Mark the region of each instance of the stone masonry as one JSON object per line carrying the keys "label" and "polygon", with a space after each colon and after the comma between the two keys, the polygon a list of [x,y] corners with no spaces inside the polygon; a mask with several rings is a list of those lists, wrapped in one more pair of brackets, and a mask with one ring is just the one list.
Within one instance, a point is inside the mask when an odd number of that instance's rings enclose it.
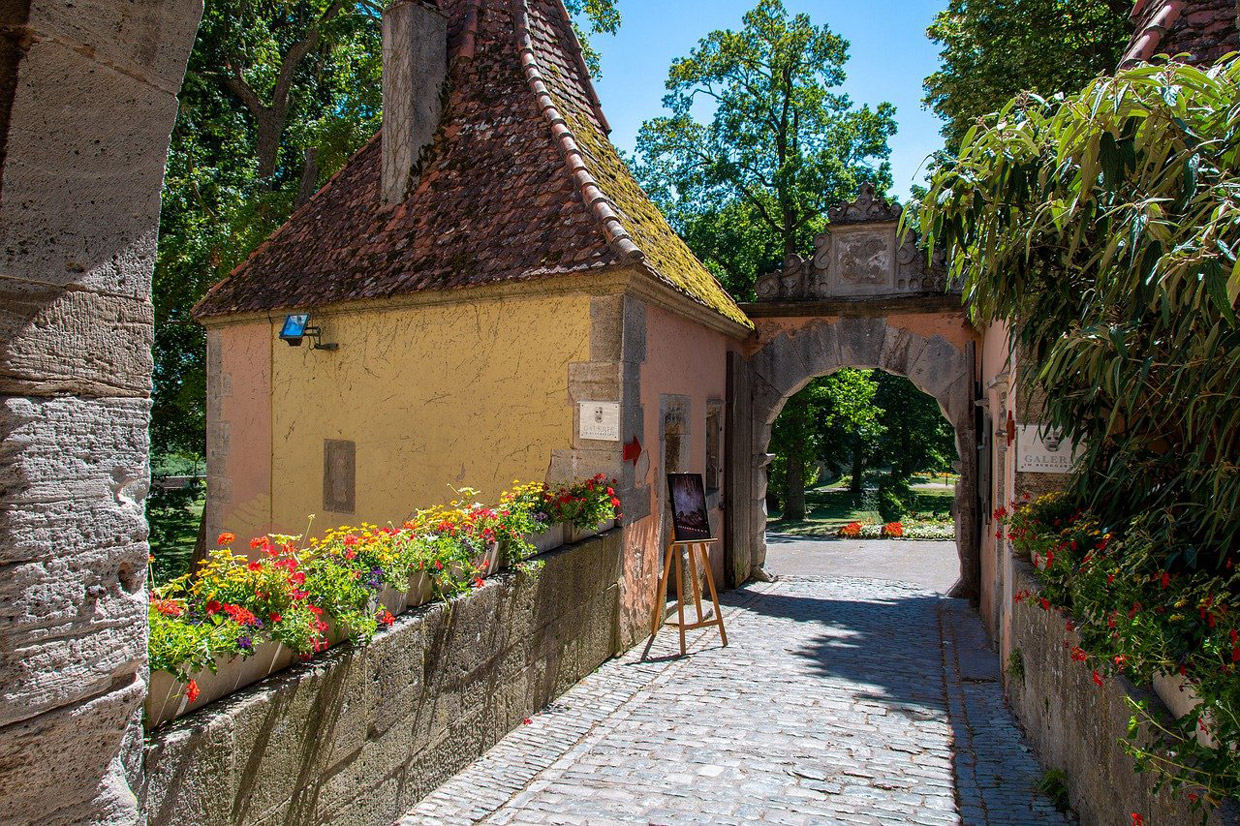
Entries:
{"label": "stone masonry", "polygon": [[146,757],[145,809],[151,826],[385,825],[616,652],[622,531],[617,530],[548,554],[537,577],[504,573],[461,599],[421,607],[402,616],[364,648],[339,647],[178,720],[151,735]]}
{"label": "stone masonry", "polygon": [[20,0],[0,5],[0,789],[0,824],[141,823],[135,791],[141,775],[141,703],[146,690],[146,536],[143,503],[148,483],[147,443],[152,331],[150,292],[164,164],[179,88],[202,8],[201,0],[83,0]]}

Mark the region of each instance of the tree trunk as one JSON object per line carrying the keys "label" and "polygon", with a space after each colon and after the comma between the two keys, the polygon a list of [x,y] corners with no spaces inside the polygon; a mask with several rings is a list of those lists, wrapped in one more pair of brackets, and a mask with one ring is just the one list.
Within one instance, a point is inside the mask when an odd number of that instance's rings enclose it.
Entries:
{"label": "tree trunk", "polygon": [[797,521],[804,521],[806,514],[804,468],[805,463],[802,454],[801,446],[797,445],[794,449],[789,451],[786,474],[787,502],[783,514],[784,520]]}
{"label": "tree trunk", "polygon": [[863,487],[865,464],[862,446],[858,443],[853,446],[850,491],[858,493],[862,491]]}
{"label": "tree trunk", "polygon": [[305,156],[300,187],[294,206],[299,207],[308,201],[317,190],[317,178],[318,174],[317,159],[317,147],[306,147]]}

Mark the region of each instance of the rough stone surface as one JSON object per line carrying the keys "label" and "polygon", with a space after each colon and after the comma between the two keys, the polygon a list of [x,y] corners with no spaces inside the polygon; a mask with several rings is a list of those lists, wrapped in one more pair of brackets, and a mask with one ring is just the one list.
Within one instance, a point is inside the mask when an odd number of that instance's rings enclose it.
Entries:
{"label": "rough stone surface", "polygon": [[748,586],[725,596],[729,647],[721,648],[713,628],[693,634],[690,656],[680,659],[672,628],[661,633],[648,653],[639,648],[602,667],[412,809],[398,826],[484,824],[969,824],[1022,826],[1068,823],[1035,788],[1041,774],[1001,698],[997,657],[987,646],[982,624],[967,604],[925,589],[889,581],[810,577]]}
{"label": "rough stone surface", "polygon": [[324,657],[282,673],[183,718],[151,735],[146,751],[145,809],[152,826],[232,824],[387,824],[551,700],[616,653],[621,534],[618,530],[546,555],[537,579],[506,573],[449,606],[435,604],[406,614],[365,648],[340,647]]}
{"label": "rough stone surface", "polygon": [[176,109],[176,96],[201,11],[201,1],[35,0],[0,9],[0,373],[0,790],[0,824],[134,824],[143,821],[135,793],[141,773],[140,707],[146,687],[146,530],[142,509],[148,483],[147,448],[152,329],[150,290],[165,155]]}
{"label": "rough stone surface", "polygon": [[[1126,736],[1130,713],[1126,698],[1148,701],[1156,710],[1165,708],[1151,690],[1137,688],[1122,678],[1107,678],[1102,686],[1094,685],[1091,666],[1071,660],[1070,649],[1080,643],[1077,633],[1065,630],[1066,617],[1057,611],[1042,611],[1035,597],[1040,588],[1031,565],[1025,559],[1013,559],[1015,593],[1026,589],[1036,595],[1013,606],[1010,616],[1013,651],[1020,651],[1024,675],[1006,674],[1007,692],[1013,709],[1024,725],[1038,755],[1049,765],[1065,771],[1073,805],[1083,826],[1132,826],[1131,813],[1141,814],[1147,824],[1199,824],[1201,815],[1192,813],[1182,794],[1152,793],[1152,776],[1135,772],[1132,759],[1125,754],[1118,741]],[[1236,822],[1233,817],[1222,817],[1216,812],[1211,819],[1213,826]]]}

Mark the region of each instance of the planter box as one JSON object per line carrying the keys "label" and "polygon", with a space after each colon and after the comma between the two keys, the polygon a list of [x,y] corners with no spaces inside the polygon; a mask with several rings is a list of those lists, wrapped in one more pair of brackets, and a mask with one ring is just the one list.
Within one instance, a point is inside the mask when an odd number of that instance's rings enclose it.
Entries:
{"label": "planter box", "polygon": [[[266,642],[255,647],[255,653],[248,657],[222,655],[216,658],[216,671],[205,668],[191,676],[199,687],[199,695],[192,704],[185,695],[187,685],[166,672],[158,670],[151,673],[145,705],[146,723],[148,730],[202,707],[282,670],[295,663],[298,657],[295,652],[278,642]],[[407,610],[430,602],[434,598],[430,577],[424,572],[417,572],[411,577],[408,589],[404,592],[386,585],[377,593],[377,604],[398,615]],[[484,565],[482,576],[489,576],[500,567],[499,543],[492,542],[473,563],[480,568]],[[345,640],[347,635],[338,630],[332,617],[325,617],[329,627],[325,633],[330,648]]]}
{"label": "planter box", "polygon": [[561,524],[555,524],[540,533],[528,535],[527,540],[540,552],[546,552],[562,546],[565,542],[565,526]]}
{"label": "planter box", "polygon": [[574,543],[579,542],[602,533],[614,527],[615,523],[615,519],[606,519],[589,528],[582,529],[570,524],[564,526],[566,534],[565,538],[567,543]]}
{"label": "planter box", "polygon": [[257,645],[254,654],[247,658],[236,656],[220,656],[216,658],[216,671],[205,668],[192,675],[199,688],[199,696],[191,703],[185,695],[186,685],[168,673],[161,670],[151,672],[145,706],[148,730],[230,694],[292,664],[298,658],[295,652],[277,641]]}

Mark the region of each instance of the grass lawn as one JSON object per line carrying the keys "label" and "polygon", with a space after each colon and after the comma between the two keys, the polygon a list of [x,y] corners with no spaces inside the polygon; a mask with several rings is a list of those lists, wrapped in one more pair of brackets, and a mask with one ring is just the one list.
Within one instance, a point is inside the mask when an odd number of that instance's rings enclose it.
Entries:
{"label": "grass lawn", "polygon": [[[819,538],[832,538],[840,527],[852,521],[880,523],[881,518],[877,510],[875,484],[865,492],[857,493],[848,490],[848,478],[843,478],[834,483],[806,491],[807,518],[803,521],[785,521],[777,510],[768,515],[767,529],[772,532]],[[914,477],[912,481],[916,503],[904,520],[906,525],[911,522],[951,525],[950,511],[955,491],[956,475],[951,475],[932,478],[928,475]]]}
{"label": "grass lawn", "polygon": [[200,521],[205,501],[205,491],[183,507],[151,509],[148,513],[151,527],[150,541],[153,558],[152,573],[155,582],[159,584],[187,573],[197,539]]}

